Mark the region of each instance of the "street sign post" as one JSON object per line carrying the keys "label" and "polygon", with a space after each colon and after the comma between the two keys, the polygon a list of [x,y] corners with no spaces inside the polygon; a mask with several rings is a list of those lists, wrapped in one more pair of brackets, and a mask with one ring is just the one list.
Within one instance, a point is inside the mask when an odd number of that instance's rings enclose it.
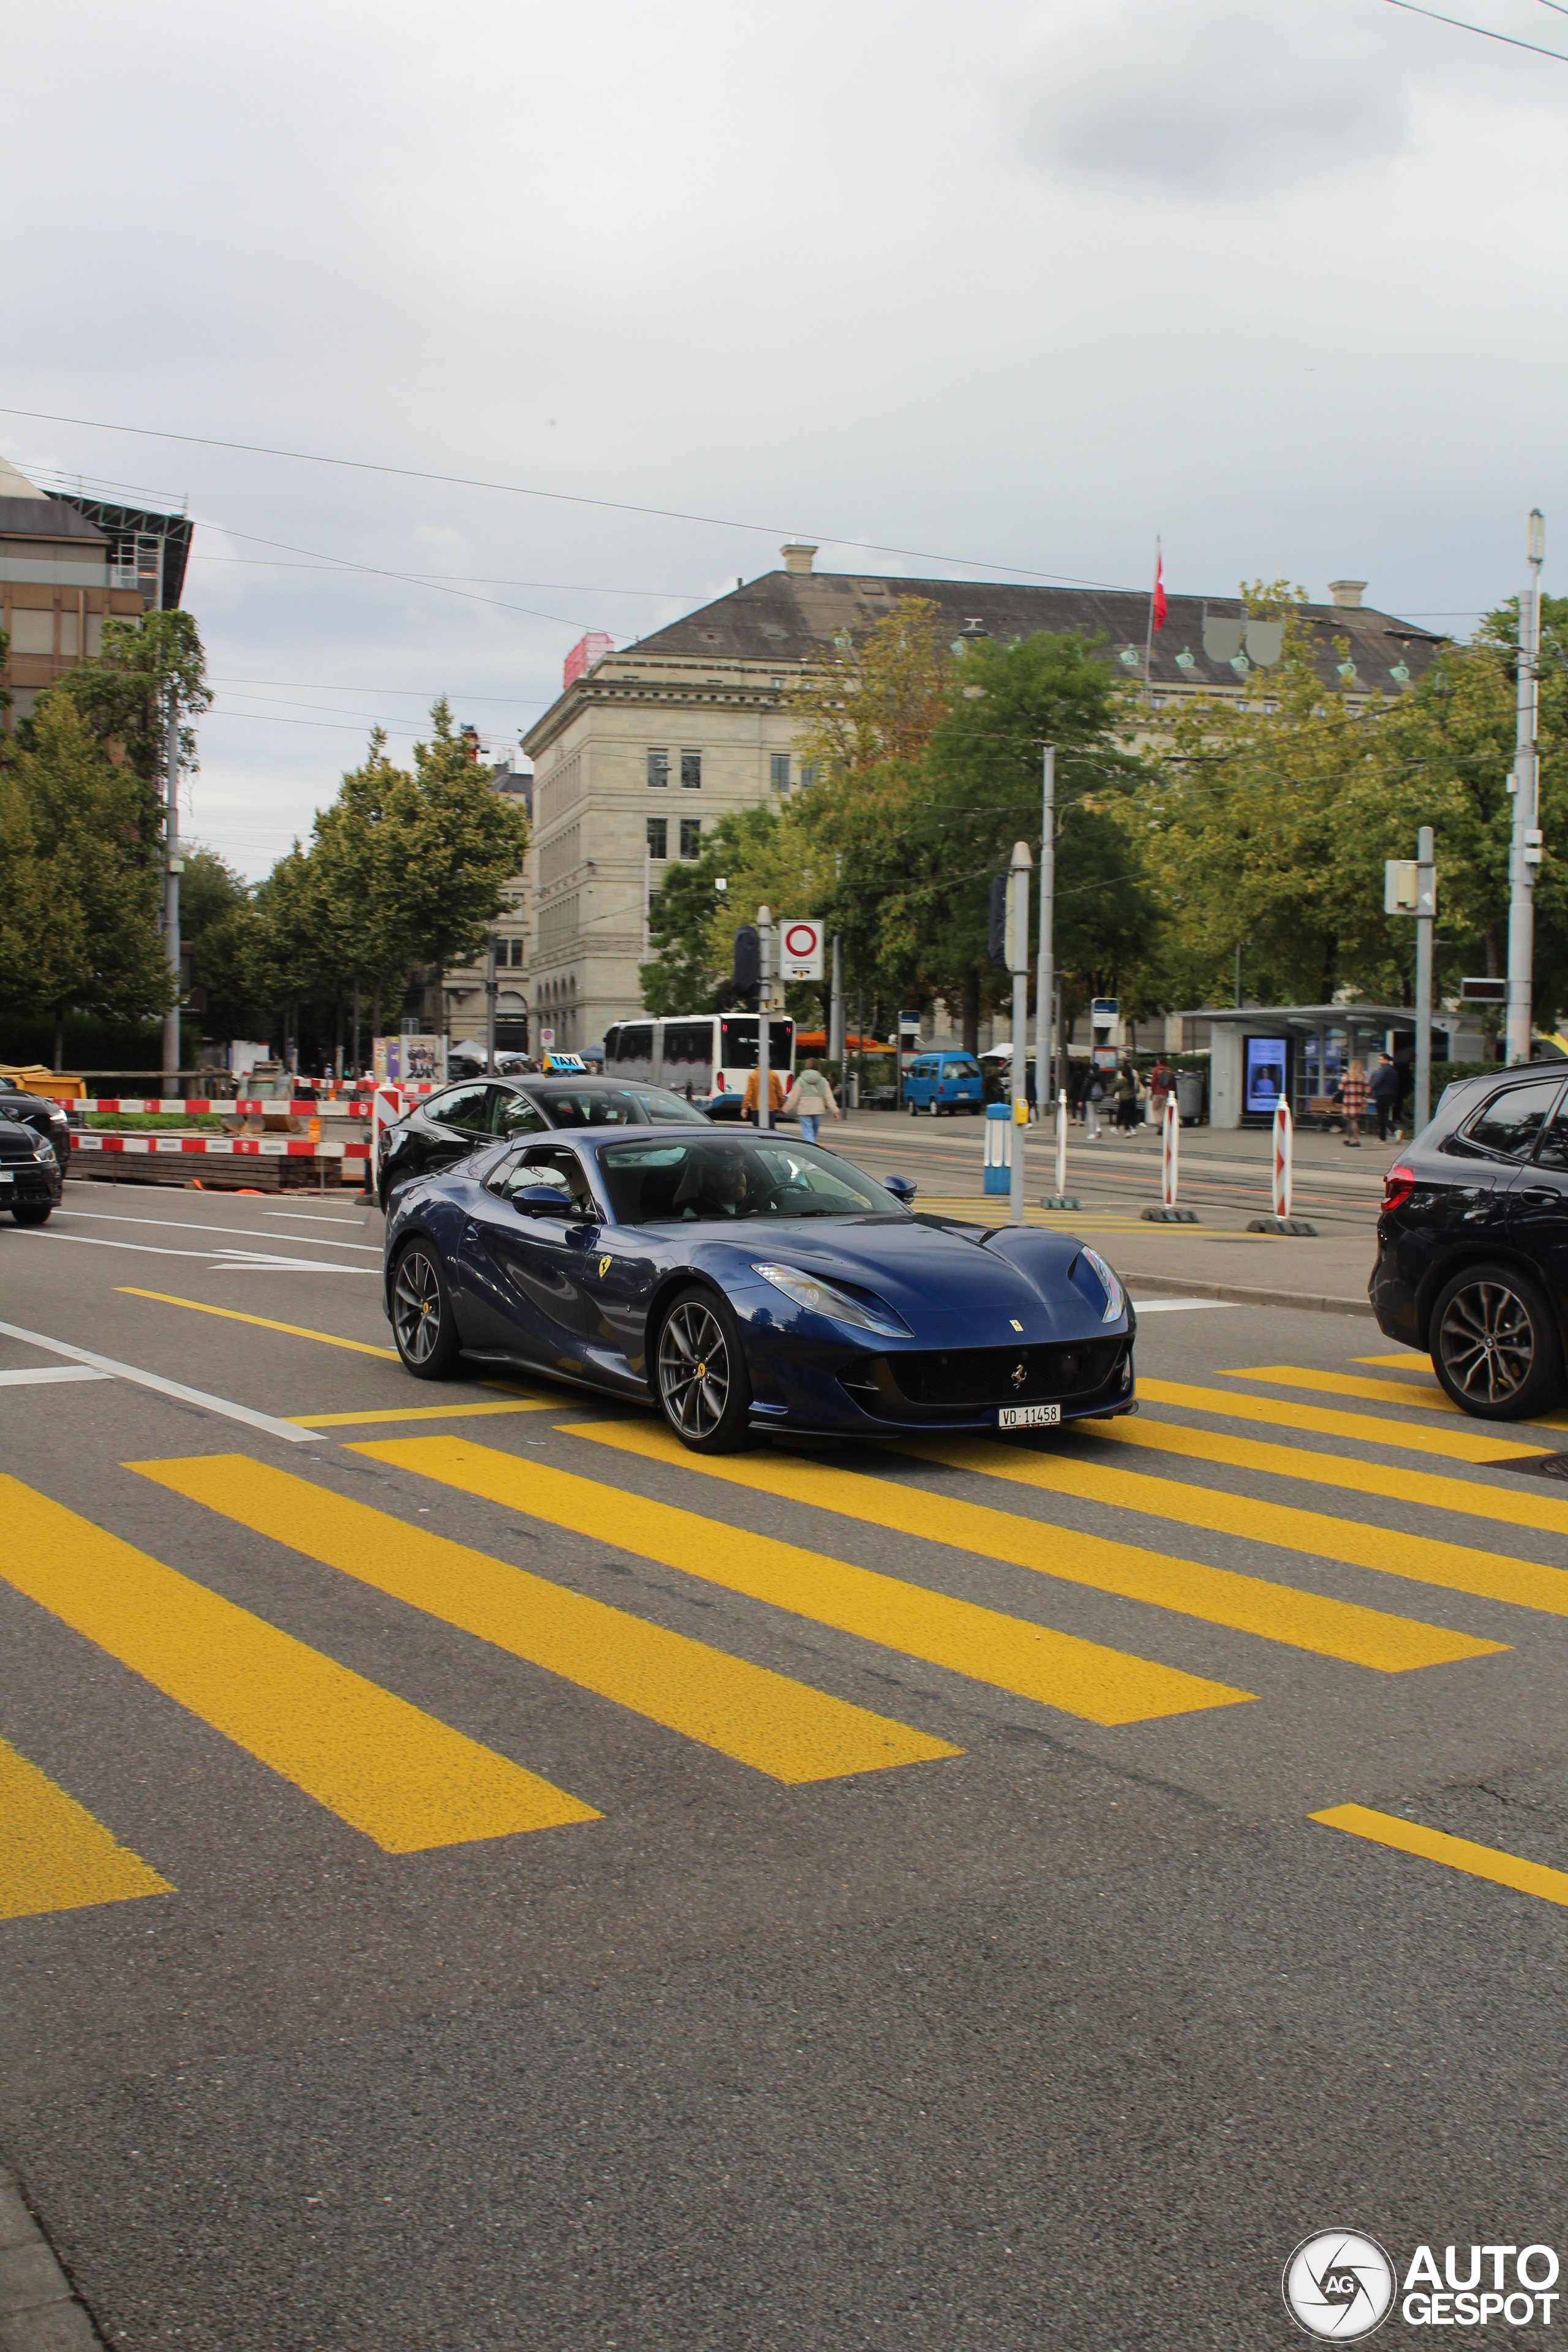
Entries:
{"label": "street sign post", "polygon": [[812,919],[783,919],[778,927],[780,957],[779,976],[782,981],[820,981],[824,976],[824,924]]}

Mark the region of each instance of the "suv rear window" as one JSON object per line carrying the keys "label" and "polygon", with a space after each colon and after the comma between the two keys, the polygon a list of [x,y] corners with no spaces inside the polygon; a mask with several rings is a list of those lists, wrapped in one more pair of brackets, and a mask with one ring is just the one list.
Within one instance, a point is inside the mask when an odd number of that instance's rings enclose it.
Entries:
{"label": "suv rear window", "polygon": [[1493,1095],[1469,1120],[1462,1132],[1465,1143],[1496,1156],[1520,1161],[1527,1159],[1563,1087],[1561,1074],[1505,1088]]}

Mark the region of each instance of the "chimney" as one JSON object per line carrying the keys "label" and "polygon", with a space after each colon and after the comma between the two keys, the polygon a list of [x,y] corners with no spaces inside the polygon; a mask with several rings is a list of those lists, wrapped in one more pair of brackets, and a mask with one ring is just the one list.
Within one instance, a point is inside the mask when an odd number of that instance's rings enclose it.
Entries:
{"label": "chimney", "polygon": [[1349,610],[1362,608],[1363,593],[1369,583],[1363,580],[1338,580],[1328,583],[1330,596],[1334,606]]}
{"label": "chimney", "polygon": [[780,548],[786,572],[791,574],[808,575],[812,573],[814,558],[818,550],[816,545],[793,541]]}

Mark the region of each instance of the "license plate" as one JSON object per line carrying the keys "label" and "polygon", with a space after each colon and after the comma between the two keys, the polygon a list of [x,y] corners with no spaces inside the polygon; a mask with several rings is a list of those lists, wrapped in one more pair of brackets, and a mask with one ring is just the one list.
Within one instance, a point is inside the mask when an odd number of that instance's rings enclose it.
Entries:
{"label": "license plate", "polygon": [[14,1176],[12,1171],[5,1170],[0,1170],[0,1184],[11,1184],[14,1181]]}
{"label": "license plate", "polygon": [[997,1425],[1003,1429],[1049,1427],[1059,1425],[1061,1416],[1059,1405],[1052,1403],[998,1408]]}

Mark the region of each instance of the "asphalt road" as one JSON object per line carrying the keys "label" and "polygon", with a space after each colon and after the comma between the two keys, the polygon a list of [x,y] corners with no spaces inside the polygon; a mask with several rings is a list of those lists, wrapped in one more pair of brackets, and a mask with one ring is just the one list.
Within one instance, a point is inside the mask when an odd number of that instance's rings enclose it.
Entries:
{"label": "asphalt road", "polygon": [[[1564,2248],[1567,1491],[1513,1463],[1562,1447],[1567,1422],[1496,1434],[1439,1408],[1428,1371],[1354,1318],[1161,1301],[1140,1332],[1138,1420],[1030,1444],[753,1454],[719,1475],[663,1445],[652,1421],[525,1381],[418,1386],[400,1371],[378,1307],[379,1219],[333,1197],[230,1197],[76,1183],[44,1233],[0,1223],[0,2143],[106,2340],[137,2347],[627,2352],[627,2347],[1285,2347],[1281,2263],[1314,2230],[1370,2230],[1405,2271],[1418,2243]],[[1550,2346],[1551,2326],[1493,2325],[1493,2337]],[[1379,2341],[1424,2341],[1395,2312]]]}

